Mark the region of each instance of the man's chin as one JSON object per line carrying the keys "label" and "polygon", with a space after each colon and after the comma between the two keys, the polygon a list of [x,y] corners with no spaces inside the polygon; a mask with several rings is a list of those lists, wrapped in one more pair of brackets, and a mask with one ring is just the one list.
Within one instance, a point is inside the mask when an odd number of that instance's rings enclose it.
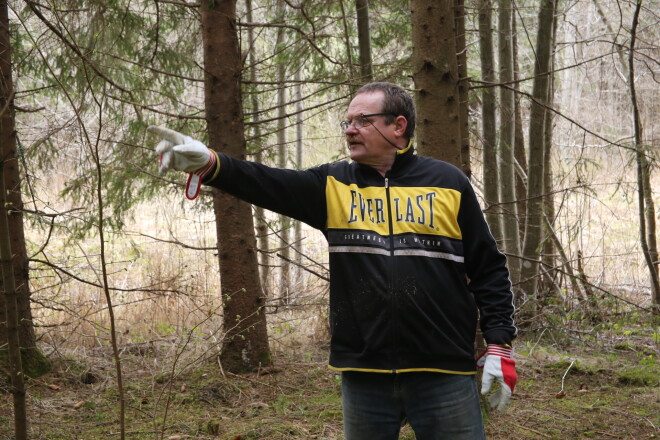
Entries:
{"label": "man's chin", "polygon": [[351,150],[349,156],[351,160],[356,162],[360,162],[360,159],[364,156],[358,152]]}
{"label": "man's chin", "polygon": [[350,147],[349,148],[349,156],[352,160],[356,161],[361,157],[364,155],[364,149],[362,145],[355,145]]}

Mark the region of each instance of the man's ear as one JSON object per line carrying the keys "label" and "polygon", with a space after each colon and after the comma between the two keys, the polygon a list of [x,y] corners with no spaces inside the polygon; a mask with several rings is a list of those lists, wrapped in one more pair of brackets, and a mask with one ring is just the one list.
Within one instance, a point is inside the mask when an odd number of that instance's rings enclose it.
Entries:
{"label": "man's ear", "polygon": [[404,116],[400,115],[398,116],[397,116],[394,122],[395,124],[395,135],[402,137],[403,137],[406,131],[407,126],[408,122],[406,118]]}

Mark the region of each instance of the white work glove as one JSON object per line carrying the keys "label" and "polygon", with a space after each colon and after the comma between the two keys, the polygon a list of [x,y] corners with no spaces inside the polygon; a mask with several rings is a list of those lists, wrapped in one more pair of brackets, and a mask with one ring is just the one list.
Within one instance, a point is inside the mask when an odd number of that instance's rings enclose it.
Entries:
{"label": "white work glove", "polygon": [[193,201],[197,196],[203,179],[216,168],[217,158],[216,154],[209,149],[202,143],[190,137],[178,132],[165,127],[155,126],[149,126],[147,130],[151,133],[162,139],[156,147],[155,151],[160,157],[159,173],[163,174],[170,169],[187,172],[189,176],[186,188],[186,197]]}
{"label": "white work glove", "polygon": [[492,395],[488,399],[491,406],[502,412],[506,409],[518,378],[515,368],[516,363],[513,359],[513,349],[507,346],[489,344],[486,351],[477,359],[477,366],[483,369],[482,384],[481,395],[488,393],[494,380],[499,382],[500,388]]}

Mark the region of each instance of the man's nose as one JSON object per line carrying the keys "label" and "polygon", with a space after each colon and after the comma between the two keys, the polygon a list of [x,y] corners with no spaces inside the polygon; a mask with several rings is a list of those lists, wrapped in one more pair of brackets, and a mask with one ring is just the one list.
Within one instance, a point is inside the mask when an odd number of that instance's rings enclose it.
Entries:
{"label": "man's nose", "polygon": [[353,121],[351,121],[351,122],[348,126],[344,131],[345,134],[355,133],[359,131],[358,130],[355,126],[355,122]]}

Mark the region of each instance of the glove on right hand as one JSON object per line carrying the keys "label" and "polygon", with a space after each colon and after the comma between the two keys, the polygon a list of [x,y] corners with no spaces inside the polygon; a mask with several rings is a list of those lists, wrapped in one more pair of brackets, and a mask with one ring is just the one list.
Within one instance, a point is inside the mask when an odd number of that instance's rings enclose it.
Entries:
{"label": "glove on right hand", "polygon": [[215,161],[215,155],[202,143],[190,137],[178,132],[165,127],[157,126],[149,126],[147,130],[162,139],[156,147],[156,152],[161,158],[161,162],[158,170],[162,174],[171,169],[197,174],[202,178],[211,170],[206,168],[210,161]]}
{"label": "glove on right hand", "polygon": [[196,198],[199,192],[201,181],[210,173],[215,169],[217,161],[217,155],[209,149],[202,143],[190,137],[178,132],[165,127],[155,126],[150,126],[146,129],[162,139],[156,147],[156,152],[160,157],[159,173],[163,174],[170,169],[182,171],[190,173],[186,187],[186,197],[192,200]]}

